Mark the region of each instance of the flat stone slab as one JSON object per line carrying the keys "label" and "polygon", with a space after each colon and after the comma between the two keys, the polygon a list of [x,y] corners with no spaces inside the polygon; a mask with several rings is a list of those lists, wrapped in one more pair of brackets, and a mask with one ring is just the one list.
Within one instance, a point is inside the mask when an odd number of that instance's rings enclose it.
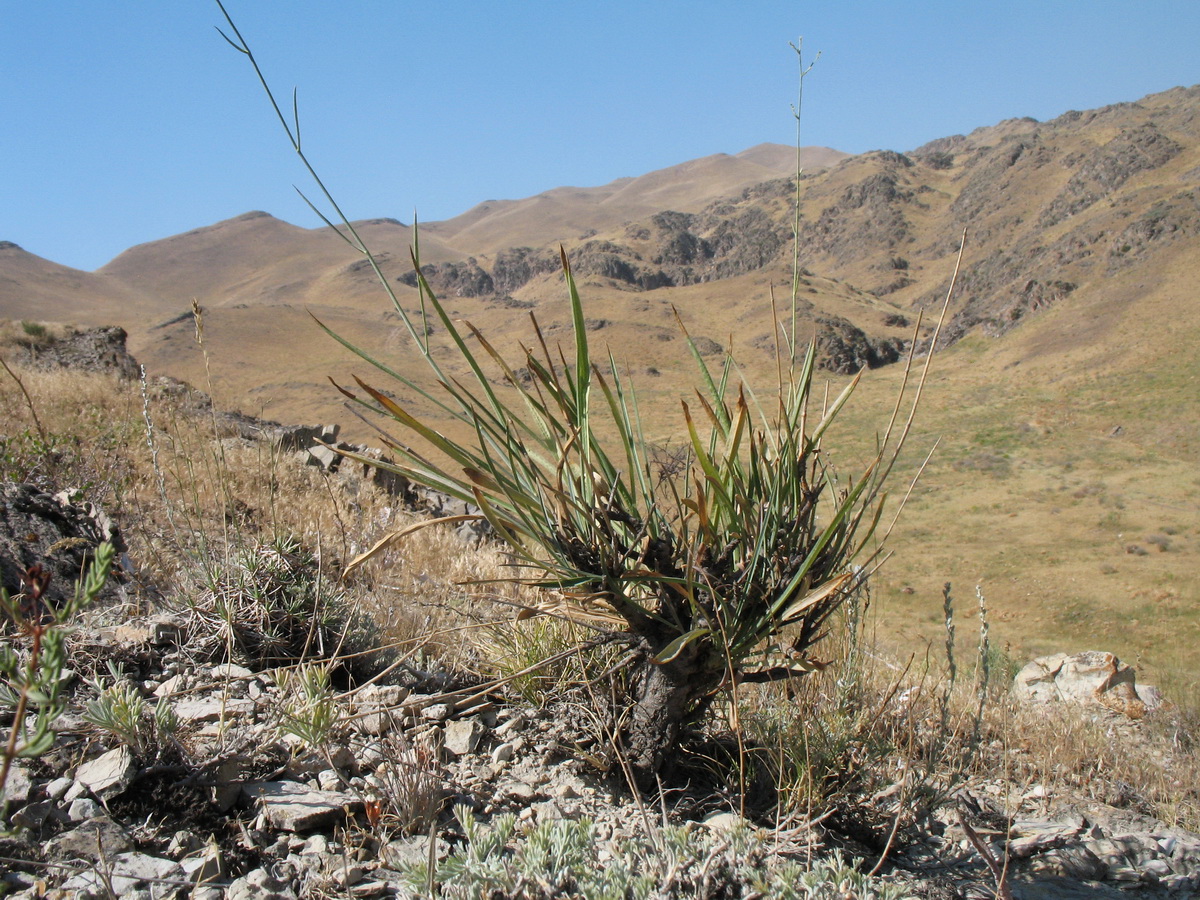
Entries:
{"label": "flat stone slab", "polygon": [[119,854],[133,849],[134,841],[125,829],[106,816],[98,816],[69,831],[52,838],[45,846],[48,858],[59,860],[79,859],[98,860],[101,856],[110,859]]}
{"label": "flat stone slab", "polygon": [[132,752],[128,747],[123,745],[79,766],[75,773],[75,781],[83,785],[95,795],[103,799],[108,799],[121,793],[130,783],[136,770],[135,763]]}
{"label": "flat stone slab", "polygon": [[444,750],[455,757],[469,754],[475,751],[486,730],[482,723],[476,718],[472,718],[457,720],[447,723],[445,727]]}
{"label": "flat stone slab", "polygon": [[227,721],[233,719],[244,719],[252,716],[255,708],[253,701],[245,699],[226,698],[223,703],[220,696],[210,696],[179,701],[173,704],[174,711],[181,721],[190,724],[199,724],[219,721],[223,714]]}
{"label": "flat stone slab", "polygon": [[10,768],[8,779],[0,793],[0,810],[1,812],[7,803],[16,807],[27,803],[32,792],[33,782],[26,767],[19,763],[14,763]]}
{"label": "flat stone slab", "polygon": [[362,801],[353,795],[334,791],[316,790],[294,781],[277,781],[243,786],[243,794],[252,802],[257,802],[261,807],[270,825],[278,829],[293,832],[312,831],[337,822],[361,809]]}
{"label": "flat stone slab", "polygon": [[[126,852],[104,861],[111,867],[107,873],[113,893],[119,897],[139,889],[149,888],[152,896],[166,896],[175,891],[175,884],[183,880],[184,870],[174,861],[137,852]],[[103,896],[108,893],[108,885],[97,870],[89,870],[74,876],[63,885],[63,891],[76,891],[85,896]]]}

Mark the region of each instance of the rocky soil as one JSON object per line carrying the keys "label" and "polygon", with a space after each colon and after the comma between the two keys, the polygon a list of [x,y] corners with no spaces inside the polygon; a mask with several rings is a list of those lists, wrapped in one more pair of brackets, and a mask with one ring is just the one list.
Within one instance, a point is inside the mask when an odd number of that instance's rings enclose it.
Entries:
{"label": "rocky soil", "polygon": [[[92,627],[74,643],[77,660],[122,660],[136,690],[150,702],[163,697],[180,723],[169,744],[150,757],[96,733],[73,706],[59,722],[57,747],[47,758],[15,767],[4,793],[14,834],[0,845],[8,872],[2,883],[18,898],[117,896],[222,898],[411,896],[402,869],[434,852],[443,856],[462,836],[444,813],[429,835],[428,819],[452,804],[467,804],[485,820],[508,810],[524,824],[590,817],[598,843],[635,835],[647,820],[619,779],[594,767],[595,737],[579,727],[578,711],[564,708],[531,709],[480,690],[428,692],[433,676],[366,685],[337,698],[342,728],[320,752],[280,729],[280,710],[287,705],[286,692],[269,673],[229,664],[199,665],[187,651],[193,621],[174,613]],[[975,844],[1006,863],[1016,897],[1183,897],[1200,890],[1200,839],[1128,810],[1086,804],[1037,786],[1016,796],[1002,780],[975,779],[916,834],[902,835],[884,871],[917,896],[990,896],[992,877]],[[700,828],[727,829],[737,816],[691,799],[669,814],[697,816]],[[870,849],[830,827],[813,826],[805,838],[819,852],[842,846],[870,855]]]}
{"label": "rocky soil", "polygon": [[[658,827],[664,817],[707,831],[765,824],[736,816],[732,792],[709,782],[674,787],[647,808],[630,794],[611,753],[582,705],[529,707],[498,687],[402,659],[395,666],[334,664],[328,690],[307,688],[294,665],[222,661],[221,639],[198,609],[133,612],[129,599],[103,602],[71,636],[70,702],[56,726],[55,747],[39,759],[16,763],[4,791],[5,819],[12,832],[0,843],[5,889],[13,897],[111,897],[281,898],[313,896],[402,897],[419,895],[406,871],[430,857],[443,858],[465,838],[450,807],[465,804],[485,823],[508,811],[525,827],[556,820],[590,819],[600,848]],[[956,788],[929,818],[888,838],[888,828],[863,826],[870,816],[860,808],[834,809],[824,821],[792,828],[784,845],[800,856],[839,849],[873,863],[887,849],[881,873],[915,897],[986,897],[996,890],[991,864],[1004,867],[1015,898],[1186,897],[1200,890],[1200,837],[1171,828],[1139,811],[1136,796],[1123,808],[1100,805],[1040,784],[1020,790],[1000,778],[974,778]],[[115,682],[144,704],[134,737],[96,726],[96,701]],[[1089,673],[1133,691],[1127,668],[1100,654],[1085,660]],[[1031,691],[1068,691],[1053,684],[1071,667],[1055,657],[1026,678]],[[67,511],[55,519],[61,529],[90,520],[95,511],[50,498],[33,498]],[[901,797],[884,793],[870,801],[885,826]],[[1116,739],[1138,739],[1133,721],[1101,709],[1113,719]],[[78,541],[94,543],[98,533],[90,525],[77,529]],[[318,708],[331,711],[327,729],[314,724]],[[5,491],[34,495],[32,488],[9,485]]]}

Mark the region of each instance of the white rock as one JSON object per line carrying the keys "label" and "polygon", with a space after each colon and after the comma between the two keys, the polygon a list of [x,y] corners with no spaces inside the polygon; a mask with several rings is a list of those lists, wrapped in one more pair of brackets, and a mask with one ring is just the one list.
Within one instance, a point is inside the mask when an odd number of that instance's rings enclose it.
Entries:
{"label": "white rock", "polygon": [[265,868],[259,868],[231,883],[225,892],[225,900],[296,900],[297,894],[290,883],[278,878]]}
{"label": "white rock", "polygon": [[453,713],[454,709],[452,705],[444,703],[434,703],[421,710],[420,714],[421,718],[427,721],[439,722],[444,721],[450,717]]}
{"label": "white rock", "polygon": [[183,674],[178,674],[163,680],[153,691],[154,696],[159,697],[169,696],[173,694],[178,693],[186,689],[187,679]]}
{"label": "white rock", "polygon": [[253,672],[248,668],[232,663],[226,663],[212,667],[209,671],[209,675],[213,678],[218,680],[231,679],[248,679],[253,676]]}
{"label": "white rock", "polygon": [[73,779],[65,777],[59,777],[48,782],[45,786],[45,791],[48,797],[53,800],[60,800],[64,798],[68,791],[75,783]]}
{"label": "white rock", "polygon": [[184,875],[183,869],[172,860],[155,857],[139,852],[125,852],[108,861],[112,867],[111,879],[114,892],[119,896],[126,896],[143,885],[152,884],[156,885],[165,880],[181,880]]}
{"label": "white rock", "polygon": [[701,823],[712,832],[728,832],[747,824],[746,820],[740,815],[730,812],[716,812],[706,816]]}
{"label": "white rock", "polygon": [[107,799],[121,793],[130,783],[136,770],[132,751],[126,746],[122,745],[82,765],[76,770],[75,777],[76,782],[83,785],[94,794],[102,799]]}
{"label": "white rock", "polygon": [[320,834],[315,834],[305,841],[300,849],[301,854],[312,854],[322,856],[328,855],[330,851],[328,838],[324,835]]}
{"label": "white rock", "polygon": [[196,724],[217,722],[222,720],[243,719],[250,717],[254,711],[254,704],[251,700],[228,697],[224,698],[219,694],[178,701],[173,705],[173,709],[180,720],[185,723]]}
{"label": "white rock", "polygon": [[243,788],[245,794],[252,801],[261,803],[266,823],[277,829],[290,832],[309,831],[343,820],[348,812],[352,813],[362,807],[362,801],[347,793],[328,791],[312,790],[296,782],[284,781],[249,785]]}
{"label": "white rock", "polygon": [[344,888],[355,885],[363,880],[365,873],[364,868],[360,865],[340,866],[331,873],[332,879],[336,887],[340,888]]}
{"label": "white rock", "polygon": [[103,809],[97,802],[85,797],[80,797],[69,804],[66,813],[68,822],[74,824],[90,819],[102,813]]}
{"label": "white rock", "polygon": [[486,730],[480,719],[472,718],[456,720],[448,723],[445,728],[444,745],[445,751],[455,756],[462,756],[474,752]]}
{"label": "white rock", "polygon": [[26,767],[19,763],[13,763],[9,771],[7,780],[0,795],[0,812],[6,803],[14,806],[21,806],[28,802],[33,786],[32,780]]}
{"label": "white rock", "polygon": [[1084,704],[1098,704],[1132,718],[1141,718],[1146,712],[1146,704],[1138,695],[1135,672],[1111,653],[1100,651],[1086,651],[1072,655],[1060,653],[1038,658],[1026,665],[1015,677],[1012,690],[1016,698],[1030,704],[1039,704],[1062,701]]}

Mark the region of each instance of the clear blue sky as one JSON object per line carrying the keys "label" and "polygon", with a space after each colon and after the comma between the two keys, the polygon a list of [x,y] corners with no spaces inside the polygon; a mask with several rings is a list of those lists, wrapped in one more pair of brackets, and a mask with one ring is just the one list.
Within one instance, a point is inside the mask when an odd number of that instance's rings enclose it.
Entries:
{"label": "clear blue sky", "polygon": [[[445,219],[487,199],[525,197],[559,185],[594,185],[717,152],[734,153],[763,141],[792,143],[796,64],[788,43],[803,35],[806,54],[823,53],[805,87],[804,142],[855,152],[881,148],[908,150],[932,139],[1027,114],[1041,120],[1200,81],[1200,1],[1016,0],[899,3],[846,0],[651,0],[472,2],[465,0],[228,0],[228,7],[281,95],[298,88],[306,148],[352,218]],[[304,177],[246,62],[215,33],[221,14],[210,0],[10,2],[0,18],[0,238],[63,264],[94,270],[127,247],[259,209],[308,228],[318,223],[292,190]]]}

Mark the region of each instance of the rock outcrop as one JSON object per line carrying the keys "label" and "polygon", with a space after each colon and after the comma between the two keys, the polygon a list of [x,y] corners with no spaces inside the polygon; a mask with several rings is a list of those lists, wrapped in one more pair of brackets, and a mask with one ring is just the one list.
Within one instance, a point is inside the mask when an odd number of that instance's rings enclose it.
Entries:
{"label": "rock outcrop", "polygon": [[109,326],[82,330],[68,328],[62,335],[44,340],[25,344],[15,357],[15,361],[29,367],[43,369],[68,368],[83,371],[110,373],[126,379],[138,379],[139,369],[137,362],[126,350],[127,332],[120,327]]}
{"label": "rock outcrop", "polygon": [[905,343],[897,339],[872,339],[846,319],[835,317],[818,317],[817,344],[822,353],[820,367],[838,374],[851,375],[863,369],[872,369],[898,361],[905,350]]}
{"label": "rock outcrop", "polygon": [[[28,571],[38,565],[50,577],[40,599],[55,609],[74,595],[76,581],[86,572],[96,548],[102,542],[112,543],[119,554],[127,549],[117,526],[94,504],[73,502],[67,492],[51,495],[32,484],[0,483],[0,585],[10,596],[27,591]],[[112,601],[120,595],[119,583],[113,580],[101,596]]]}

